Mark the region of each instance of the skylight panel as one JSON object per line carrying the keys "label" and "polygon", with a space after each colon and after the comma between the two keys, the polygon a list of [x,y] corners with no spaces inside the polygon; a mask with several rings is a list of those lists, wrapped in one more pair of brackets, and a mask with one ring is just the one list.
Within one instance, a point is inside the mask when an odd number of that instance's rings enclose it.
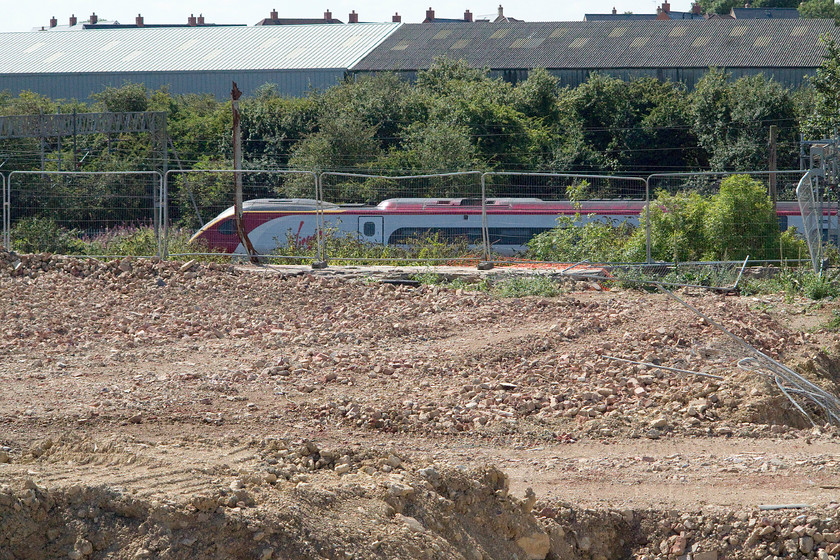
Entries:
{"label": "skylight panel", "polygon": [[262,43],[259,47],[259,48],[264,49],[270,48],[278,42],[280,41],[280,37],[272,37]]}
{"label": "skylight panel", "polygon": [[142,56],[143,52],[144,51],[136,50],[131,53],[122,59],[122,62],[129,62],[134,60]]}
{"label": "skylight panel", "polygon": [[574,39],[570,45],[569,44],[569,48],[581,48],[583,47],[589,42],[590,38],[588,37],[579,37],[575,39]]}
{"label": "skylight panel", "polygon": [[28,54],[32,53],[36,51],[45,45],[45,43],[41,42],[34,44],[28,48],[23,51],[24,53]]}
{"label": "skylight panel", "polygon": [[744,36],[747,32],[748,30],[747,26],[738,26],[733,28],[730,32],[730,36],[733,37],[740,37]]}
{"label": "skylight panel", "polygon": [[194,46],[198,43],[198,39],[190,39],[179,46],[178,49],[180,51],[184,51],[188,50]]}
{"label": "skylight panel", "polygon": [[761,36],[757,38],[754,43],[754,46],[760,48],[765,48],[771,44],[772,40],[770,36]]}
{"label": "skylight panel", "polygon": [[801,37],[805,35],[807,30],[808,29],[804,26],[797,26],[792,30],[790,35],[793,37]]}
{"label": "skylight panel", "polygon": [[285,59],[293,59],[298,58],[302,55],[307,52],[308,49],[305,47],[298,47],[285,55]]}
{"label": "skylight panel", "polygon": [[611,38],[617,38],[621,37],[625,35],[627,31],[627,27],[616,27],[610,32],[608,36]]}
{"label": "skylight panel", "polygon": [[470,40],[468,39],[461,39],[457,41],[449,48],[455,50],[466,48],[465,47],[469,44]]}
{"label": "skylight panel", "polygon": [[702,37],[698,37],[693,41],[692,46],[695,47],[701,47],[705,46],[709,43],[710,39],[710,37],[706,36],[700,36]]}
{"label": "skylight panel", "polygon": [[549,38],[553,39],[558,38],[563,36],[568,32],[568,28],[563,27],[559,27],[559,28],[554,29],[550,35],[549,34]]}
{"label": "skylight panel", "polygon": [[57,60],[62,57],[65,53],[61,52],[57,52],[46,58],[43,62],[44,64],[48,64],[53,62]]}
{"label": "skylight panel", "polygon": [[639,48],[644,46],[650,41],[650,37],[644,36],[646,37],[637,37],[632,40],[629,47],[635,48]]}
{"label": "skylight panel", "polygon": [[216,58],[224,52],[222,49],[215,49],[206,55],[201,59],[204,61],[208,61],[212,60]]}
{"label": "skylight panel", "polygon": [[121,41],[115,40],[114,40],[102,46],[99,50],[101,52],[105,52],[110,50],[117,46],[120,42]]}
{"label": "skylight panel", "polygon": [[438,40],[444,39],[448,37],[453,33],[451,32],[453,31],[444,29],[444,30],[439,31],[438,33],[433,36],[433,39]]}
{"label": "skylight panel", "polygon": [[510,29],[500,29],[496,31],[490,36],[490,39],[501,39],[505,37],[510,33]]}
{"label": "skylight panel", "polygon": [[672,37],[683,37],[685,36],[687,31],[687,27],[683,26],[678,26],[676,27],[670,31],[669,36]]}
{"label": "skylight panel", "polygon": [[353,46],[363,39],[358,34],[347,39],[341,46],[341,48],[349,48]]}
{"label": "skylight panel", "polygon": [[401,51],[405,50],[409,47],[410,43],[407,41],[402,41],[390,49],[393,51]]}

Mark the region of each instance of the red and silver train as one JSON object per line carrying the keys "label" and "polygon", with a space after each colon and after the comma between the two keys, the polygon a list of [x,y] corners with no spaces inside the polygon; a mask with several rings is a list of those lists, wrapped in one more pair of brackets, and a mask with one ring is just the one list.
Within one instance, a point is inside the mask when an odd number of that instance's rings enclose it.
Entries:
{"label": "red and silver train", "polygon": [[[320,204],[324,227],[341,235],[354,235],[364,242],[399,245],[425,234],[438,234],[444,239],[465,239],[476,246],[482,243],[482,208],[480,199],[456,198],[399,198],[386,200],[375,206]],[[535,235],[556,227],[558,217],[579,214],[582,222],[595,220],[638,225],[645,203],[638,200],[611,200],[585,201],[577,205],[567,201],[545,201],[534,198],[496,198],[486,200],[486,216],[489,239],[494,252],[510,255],[521,252]],[[282,248],[290,241],[299,244],[315,238],[317,230],[318,203],[311,199],[255,199],[243,203],[243,223],[255,250],[260,254],[282,253]],[[230,253],[243,253],[234,222],[234,210],[232,206],[209,222],[194,235],[192,240],[202,240],[212,249]],[[803,232],[802,220],[797,202],[779,202],[777,208],[782,231],[794,227]]]}

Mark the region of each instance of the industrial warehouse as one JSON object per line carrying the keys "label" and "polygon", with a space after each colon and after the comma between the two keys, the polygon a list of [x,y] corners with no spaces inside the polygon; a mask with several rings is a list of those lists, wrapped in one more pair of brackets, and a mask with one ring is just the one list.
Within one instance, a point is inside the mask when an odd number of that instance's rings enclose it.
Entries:
{"label": "industrial warehouse", "polygon": [[346,25],[327,11],[322,19],[283,19],[275,12],[254,26],[208,24],[200,17],[190,16],[184,26],[147,24],[139,14],[134,25],[105,22],[93,14],[86,23],[73,16],[65,27],[54,19],[40,31],[0,34],[0,90],[15,95],[27,90],[53,98],[84,100],[107,87],[118,87],[127,82],[141,83],[151,90],[166,86],[174,94],[196,93],[227,97],[232,79],[246,95],[267,82],[285,96],[304,96],[308,91],[326,89],[347,78],[369,73],[396,72],[410,80],[439,57],[464,60],[512,83],[526,79],[531,70],[542,67],[559,79],[559,84],[575,87],[594,71],[623,79],[650,77],[684,83],[690,89],[710,67],[726,70],[733,78],[763,74],[788,87],[796,87],[821,64],[825,49],[820,37],[834,32],[833,20],[791,18],[789,11],[733,10],[733,16],[703,18],[689,12],[672,12],[667,2],[653,15],[589,14],[584,22],[523,22],[504,15],[501,6],[496,20],[475,21],[468,10],[461,19],[438,18],[430,8],[423,24],[403,24],[398,13],[388,23],[359,23],[359,14],[350,13]]}

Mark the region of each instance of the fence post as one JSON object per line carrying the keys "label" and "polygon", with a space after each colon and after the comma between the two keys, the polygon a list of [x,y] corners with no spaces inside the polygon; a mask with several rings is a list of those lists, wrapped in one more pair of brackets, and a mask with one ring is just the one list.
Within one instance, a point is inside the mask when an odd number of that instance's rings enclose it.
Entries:
{"label": "fence post", "polygon": [[169,179],[169,173],[168,171],[163,175],[158,174],[161,192],[162,216],[163,221],[161,225],[161,231],[162,235],[159,247],[159,257],[162,259],[168,259],[169,225],[168,179]]}
{"label": "fence post", "polygon": [[[490,260],[489,247],[489,232],[488,228],[486,203],[487,199],[486,192],[486,180],[487,174],[486,172],[481,175],[481,196],[482,224],[482,231],[483,259],[488,265]],[[479,266],[480,270],[483,267]]]}
{"label": "fence post", "polygon": [[324,214],[323,203],[323,196],[322,173],[318,173],[312,172],[315,179],[316,220],[316,262],[312,263],[311,268],[317,270],[327,268],[326,252],[323,244],[324,240],[323,233]]}
{"label": "fence post", "polygon": [[647,264],[652,264],[651,232],[650,213],[650,180],[652,176],[649,176],[645,181],[646,190],[645,201],[645,212],[646,234],[646,260]]}
{"label": "fence post", "polygon": [[2,187],[3,220],[3,245],[6,251],[10,251],[10,234],[9,230],[10,222],[10,204],[6,178],[4,174],[0,172],[0,187]]}

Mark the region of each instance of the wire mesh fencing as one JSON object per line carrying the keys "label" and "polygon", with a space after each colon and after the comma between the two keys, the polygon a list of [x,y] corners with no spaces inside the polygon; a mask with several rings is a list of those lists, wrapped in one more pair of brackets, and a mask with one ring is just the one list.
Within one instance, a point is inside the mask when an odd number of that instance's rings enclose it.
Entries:
{"label": "wire mesh fencing", "polygon": [[9,214],[10,206],[8,196],[7,181],[4,174],[0,173],[0,188],[2,188],[2,198],[3,214],[2,228],[3,246],[6,251],[10,251],[9,222],[10,217]]}
{"label": "wire mesh fencing", "polygon": [[325,172],[320,175],[324,256],[332,262],[356,261],[369,262],[404,262],[448,263],[471,262],[480,259],[483,253],[482,185],[480,172],[462,172],[407,176],[394,176]]}
{"label": "wire mesh fencing", "polygon": [[165,175],[166,210],[166,251],[169,256],[193,256],[205,254],[244,254],[235,225],[233,204],[236,188],[236,174],[240,174],[242,185],[244,227],[257,253],[262,257],[288,262],[292,260],[309,261],[317,258],[318,217],[318,182],[316,173],[304,171],[270,170],[171,170]]}
{"label": "wire mesh fencing", "polygon": [[802,218],[796,199],[796,188],[804,172],[797,170],[772,172],[719,172],[656,174],[647,178],[651,201],[647,226],[652,233],[649,242],[650,260],[671,262],[698,261],[741,260],[749,256],[751,261],[773,262],[797,261],[807,257],[807,251],[803,255],[801,243],[797,243],[795,234],[803,234]]}
{"label": "wire mesh fencing", "polygon": [[496,262],[510,261],[511,257],[563,262],[587,260],[604,262],[627,259],[610,239],[614,236],[625,238],[631,235],[639,223],[640,214],[644,212],[647,190],[644,178],[633,177],[539,173],[493,172],[482,176],[485,205],[487,245],[492,250],[492,259]]}
{"label": "wire mesh fencing", "polygon": [[95,256],[160,255],[162,243],[163,183],[161,174],[151,171],[123,172],[66,172],[16,171],[9,174],[4,203],[5,215],[5,244],[8,249],[30,253],[44,252]]}

